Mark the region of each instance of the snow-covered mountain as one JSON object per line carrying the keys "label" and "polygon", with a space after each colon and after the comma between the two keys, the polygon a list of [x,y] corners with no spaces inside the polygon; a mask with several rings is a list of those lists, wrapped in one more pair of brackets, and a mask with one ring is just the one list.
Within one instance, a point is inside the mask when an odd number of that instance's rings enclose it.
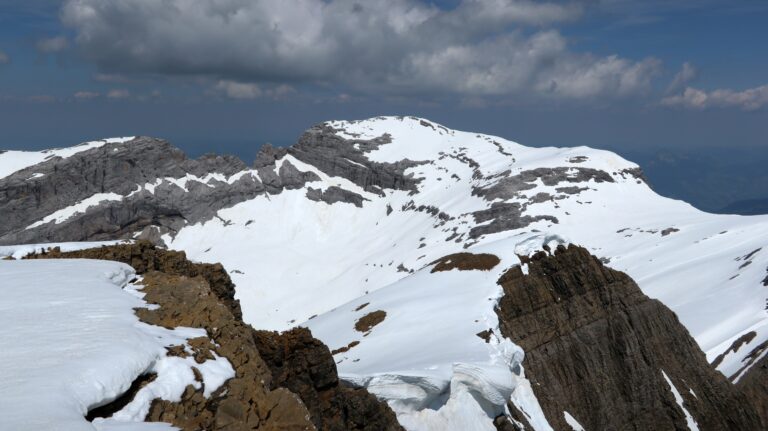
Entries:
{"label": "snow-covered mountain", "polygon": [[[333,350],[340,376],[387,400],[406,429],[495,429],[494,417],[521,411],[531,429],[546,430],[563,420],[576,429],[589,421],[566,409],[558,419],[549,418],[525,371],[525,350],[501,331],[497,304],[505,291],[499,280],[517,265],[527,274],[532,254],[564,244],[581,245],[612,269],[628,273],[644,294],[670,307],[716,369],[737,384],[768,352],[768,216],[731,216],[706,214],[683,202],[660,197],[646,183],[638,166],[612,153],[588,148],[531,148],[497,137],[451,130],[428,120],[409,117],[382,117],[362,121],[325,123],[308,130],[292,148],[263,148],[252,168],[233,158],[211,156],[190,161],[166,142],[149,138],[112,139],[44,153],[0,152],[0,210],[5,218],[0,235],[6,254],[23,254],[17,244],[145,238],[186,253],[191,260],[223,264],[234,283],[245,321],[259,329],[282,330],[304,325]],[[660,370],[657,378],[671,399],[688,397],[683,378]],[[479,255],[493,262],[470,271],[452,267]],[[689,427],[696,426],[696,410],[679,400],[678,415],[693,415]]]}

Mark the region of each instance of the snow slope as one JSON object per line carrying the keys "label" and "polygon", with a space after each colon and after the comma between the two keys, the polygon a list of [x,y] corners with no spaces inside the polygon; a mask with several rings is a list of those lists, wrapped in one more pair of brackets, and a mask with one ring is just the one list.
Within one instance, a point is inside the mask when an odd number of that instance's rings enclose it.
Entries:
{"label": "snow slope", "polygon": [[[165,329],[140,322],[134,313],[134,308],[147,306],[141,299],[140,287],[128,284],[134,277],[133,269],[121,263],[83,260],[32,260],[28,261],[0,261],[0,344],[4,347],[0,359],[0,428],[17,431],[30,430],[111,430],[116,429],[149,430],[176,429],[164,424],[141,424],[153,398],[178,400],[187,384],[201,385],[195,381],[192,366],[200,368],[207,391],[215,389],[234,373],[229,363],[220,357],[197,365],[192,358],[166,357],[165,345],[186,345],[186,339],[206,335],[205,330],[188,328]],[[108,403],[127,390],[136,377],[147,372],[156,372],[159,377],[139,392],[136,399],[109,420],[86,421],[85,416],[89,409]]]}
{"label": "snow slope", "polygon": [[[762,284],[768,265],[768,218],[704,214],[686,203],[657,196],[636,173],[637,166],[610,152],[586,148],[529,148],[501,138],[451,130],[423,119],[384,117],[362,121],[326,123],[342,138],[364,140],[388,136],[391,142],[363,152],[370,162],[395,163],[404,160],[424,162],[405,171],[420,181],[415,191],[384,189],[381,196],[341,177],[333,177],[289,153],[276,161],[275,172],[287,161],[301,172],[313,172],[321,179],[275,195],[264,195],[219,211],[215,219],[185,227],[176,235],[163,237],[170,248],[185,249],[193,260],[223,263],[231,272],[246,321],[260,328],[283,329],[302,323],[334,350],[357,340],[360,344],[336,356],[342,377],[365,384],[374,392],[389,399],[410,429],[439,429],[454,405],[451,400],[470,394],[489,418],[501,406],[491,400],[499,394],[516,398],[534,418],[537,405],[524,395],[524,372],[516,370],[515,348],[506,339],[487,344],[474,334],[495,327],[492,308],[500,291],[495,281],[500,271],[518,262],[516,256],[556,238],[582,245],[634,278],[647,295],[661,300],[676,313],[712,361],[743,334],[754,330],[757,336],[737,351],[727,354],[718,369],[731,376],[745,364],[741,360],[755,346],[768,339],[768,315],[764,309],[768,292]],[[432,274],[422,268],[442,256],[462,251],[494,251],[503,264],[489,273]],[[306,199],[307,188],[326,190],[334,185],[364,197],[362,208],[342,201],[332,204]],[[534,219],[500,229],[484,215],[495,204],[520,204],[521,214]],[[388,317],[365,338],[352,328],[364,310],[385,309]],[[359,312],[350,311],[367,301],[371,304]],[[479,430],[491,422],[474,421]],[[499,363],[507,370],[497,375]],[[543,422],[536,429],[548,429]]]}

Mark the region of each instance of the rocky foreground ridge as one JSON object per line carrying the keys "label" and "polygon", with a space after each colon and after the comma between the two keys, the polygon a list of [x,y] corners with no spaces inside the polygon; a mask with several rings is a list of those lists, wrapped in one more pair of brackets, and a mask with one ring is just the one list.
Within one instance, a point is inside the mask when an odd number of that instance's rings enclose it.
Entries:
{"label": "rocky foreground ridge", "polygon": [[[146,301],[160,306],[155,309],[138,309],[137,314],[142,321],[156,326],[205,328],[209,338],[190,340],[195,349],[195,359],[202,363],[213,352],[228,359],[237,374],[208,397],[203,396],[204,387],[197,389],[189,385],[178,403],[155,399],[146,420],[170,423],[186,431],[205,430],[371,430],[402,430],[390,408],[363,389],[348,386],[339,380],[334,362],[328,347],[313,337],[307,328],[298,328],[282,333],[259,331],[242,322],[239,303],[233,299],[234,287],[222,265],[199,264],[188,261],[183,252],[158,249],[146,240],[134,243],[68,252],[56,249],[29,255],[25,259],[98,259],[122,262],[132,266],[141,276]],[[107,417],[126,404],[149,376],[139,376],[133,388],[112,404],[99,407],[90,417]],[[169,349],[168,355],[188,355],[183,349]]]}
{"label": "rocky foreground ridge", "polygon": [[[701,430],[754,430],[763,428],[765,395],[761,364],[739,387],[731,384],[711,366],[675,315],[660,302],[646,297],[628,275],[610,269],[581,246],[560,246],[522,258],[527,274],[517,265],[506,271],[498,281],[504,292],[497,306],[500,332],[525,350],[524,369],[550,425],[556,430],[573,430],[564,412],[586,429],[690,429],[692,423]],[[55,249],[27,255],[26,259],[84,258],[110,260],[130,264],[143,279],[145,300],[161,307],[136,311],[143,322],[166,327],[203,327],[210,337],[191,341],[201,362],[215,353],[230,360],[237,375],[207,398],[190,385],[179,403],[155,399],[146,420],[172,423],[184,430],[308,429],[329,430],[402,430],[390,408],[363,389],[350,387],[339,380],[330,350],[303,327],[282,333],[256,330],[242,322],[239,302],[233,298],[234,288],[222,265],[191,263],[182,252],[161,249],[144,240],[135,243],[66,252]],[[488,270],[500,262],[491,254],[458,253],[433,262],[432,272]],[[509,403],[507,415],[496,417],[495,424],[498,430],[532,430],[527,413]],[[107,416],[126,404],[149,376],[140,376],[135,387],[115,402],[95,409],[90,418]],[[180,350],[169,349],[169,355],[186,354]]]}

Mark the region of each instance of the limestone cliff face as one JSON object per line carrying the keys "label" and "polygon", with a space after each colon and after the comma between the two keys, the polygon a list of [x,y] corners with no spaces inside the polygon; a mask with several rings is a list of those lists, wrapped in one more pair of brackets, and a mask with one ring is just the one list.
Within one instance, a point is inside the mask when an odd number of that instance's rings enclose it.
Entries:
{"label": "limestone cliff face", "polygon": [[[416,181],[403,172],[418,162],[378,163],[369,161],[363,153],[388,142],[386,137],[374,140],[348,140],[340,138],[328,126],[316,126],[305,133],[296,145],[288,149],[266,145],[260,150],[252,169],[236,157],[207,155],[195,160],[188,159],[183,152],[164,140],[141,136],[124,143],[111,143],[64,158],[54,157],[0,179],[0,213],[7,215],[0,227],[0,244],[102,240],[132,238],[141,231],[142,237],[159,243],[161,234],[174,234],[185,225],[210,220],[219,210],[267,193],[274,194],[303,187],[307,182],[320,179],[315,173],[299,171],[290,161],[283,161],[277,167],[277,159],[288,154],[301,161],[314,164],[323,172],[347,178],[370,191],[381,194],[383,188],[414,190]],[[335,187],[324,191],[309,189],[306,198],[331,203],[346,202],[361,206],[364,198],[353,192]],[[53,222],[44,218],[89,199],[97,199],[90,207]]]}
{"label": "limestone cliff face", "polygon": [[[209,220],[220,210],[268,192],[278,193],[284,189],[295,188],[316,177],[310,173],[302,173],[287,162],[276,172],[263,165],[265,184],[253,175],[232,176],[249,169],[241,160],[230,156],[204,156],[196,160],[188,159],[183,152],[166,141],[147,137],[140,137],[126,143],[112,143],[65,158],[53,158],[0,179],[0,213],[7,216],[0,228],[0,244],[12,244],[113,239],[131,237],[135,233],[144,231],[145,236],[156,240],[160,233],[173,233],[186,224]],[[32,225],[50,215],[89,199],[109,194],[113,199],[96,202],[82,214],[74,214],[62,220]]]}
{"label": "limestone cliff face", "polygon": [[[140,319],[150,324],[168,327],[179,326],[205,328],[209,337],[189,341],[199,362],[212,357],[213,352],[228,359],[235,370],[236,375],[207,398],[203,396],[203,388],[187,387],[180,402],[154,400],[146,420],[168,422],[186,431],[205,430],[233,431],[238,430],[402,430],[391,409],[364,389],[345,387],[339,380],[329,348],[313,337],[308,329],[296,329],[282,334],[258,331],[242,322],[239,303],[234,299],[234,287],[222,265],[199,264],[188,261],[183,252],[161,250],[144,240],[136,243],[63,253],[57,250],[31,255],[26,258],[83,258],[113,260],[131,265],[143,278],[145,300],[160,307],[136,310]],[[188,355],[183,348],[169,350],[169,355]],[[106,405],[94,417],[115,410]]]}
{"label": "limestone cliff face", "polygon": [[498,280],[504,292],[497,309],[501,332],[525,350],[524,370],[549,422],[556,430],[571,430],[564,417],[566,411],[587,430],[688,430],[685,412],[678,404],[663,374],[668,377],[682,398],[683,406],[702,430],[760,430],[759,418],[741,393],[707,363],[705,356],[674,314],[661,303],[645,296],[629,276],[606,267],[584,248],[559,246],[554,253],[540,252],[529,259],[523,258],[529,274],[524,274],[520,267],[512,267]]}
{"label": "limestone cliff face", "polygon": [[[62,159],[55,157],[0,179],[0,213],[7,215],[0,229],[0,243],[6,244],[36,242],[110,239],[124,237],[151,225],[173,230],[190,220],[212,217],[217,209],[254,196],[263,188],[250,177],[224,187],[212,187],[190,181],[187,194],[182,188],[170,183],[160,184],[158,178],[182,178],[188,175],[204,177],[211,172],[231,175],[245,168],[244,164],[234,157],[206,156],[196,160],[188,160],[183,152],[163,140],[141,137],[127,143],[112,143]],[[111,194],[122,197],[120,201],[106,202],[89,209],[87,213],[57,223],[51,222],[29,228],[32,224],[57,211],[74,205],[97,194]],[[151,191],[138,188],[146,184],[159,184]]]}

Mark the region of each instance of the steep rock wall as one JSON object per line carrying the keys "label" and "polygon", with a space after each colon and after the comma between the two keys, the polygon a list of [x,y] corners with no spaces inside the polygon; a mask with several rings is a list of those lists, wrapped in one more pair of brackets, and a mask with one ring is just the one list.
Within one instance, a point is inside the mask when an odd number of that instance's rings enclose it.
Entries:
{"label": "steep rock wall", "polygon": [[674,314],[662,304],[645,296],[629,276],[606,267],[585,249],[577,246],[559,246],[554,253],[540,252],[530,258],[522,257],[528,275],[518,266],[511,268],[498,280],[504,292],[497,309],[502,333],[525,350],[524,369],[551,426],[558,430],[572,429],[565,419],[566,411],[587,430],[671,429],[678,430],[690,429],[685,414],[664,376],[669,378],[682,398],[682,404],[701,430],[760,429],[756,413],[743,396],[720,374],[707,363],[705,356]]}

